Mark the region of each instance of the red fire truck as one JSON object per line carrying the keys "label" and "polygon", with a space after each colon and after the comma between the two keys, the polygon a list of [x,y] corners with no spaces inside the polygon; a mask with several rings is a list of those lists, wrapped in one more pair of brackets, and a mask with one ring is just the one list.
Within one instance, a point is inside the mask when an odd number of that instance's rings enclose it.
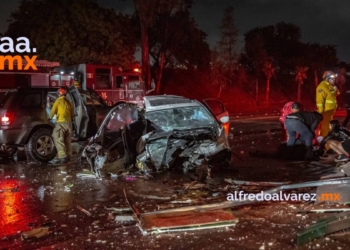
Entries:
{"label": "red fire truck", "polygon": [[0,71],[0,89],[4,89],[28,86],[50,86],[54,87],[61,86],[68,86],[75,84],[84,89],[91,88],[101,95],[101,96],[107,103],[112,104],[120,102],[126,102],[141,103],[145,94],[145,88],[139,67],[134,67],[132,70],[124,71],[120,68],[116,66],[85,64],[81,64],[63,67],[58,65],[60,64],[55,62],[40,61],[38,59],[35,63],[39,70],[35,71]]}

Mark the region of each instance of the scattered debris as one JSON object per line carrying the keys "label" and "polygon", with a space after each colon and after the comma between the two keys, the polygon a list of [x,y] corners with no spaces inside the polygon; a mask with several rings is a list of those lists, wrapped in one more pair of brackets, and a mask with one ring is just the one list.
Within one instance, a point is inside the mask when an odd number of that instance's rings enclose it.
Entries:
{"label": "scattered debris", "polygon": [[115,222],[125,222],[134,221],[134,220],[133,216],[129,215],[117,215],[115,218]]}
{"label": "scattered debris", "polygon": [[205,188],[206,186],[206,184],[201,183],[197,183],[197,181],[195,181],[189,184],[184,184],[185,188],[186,191],[188,189],[191,190]]}
{"label": "scattered debris", "polygon": [[117,208],[111,207],[113,208],[104,208],[109,211],[120,212],[128,212],[132,211],[131,208],[125,207],[127,208]]}
{"label": "scattered debris", "polygon": [[86,215],[90,217],[91,216],[92,216],[90,212],[89,212],[83,208],[79,206],[77,206],[77,210],[78,209],[82,212],[86,214]]}
{"label": "scattered debris", "polygon": [[289,182],[261,182],[243,181],[239,180],[225,179],[224,181],[231,184],[240,185],[258,186],[279,186],[291,183]]}
{"label": "scattered debris", "polygon": [[222,210],[218,210],[202,212],[198,212],[194,211],[186,212],[185,207],[182,214],[170,214],[172,213],[163,214],[160,216],[155,216],[149,213],[141,214],[141,221],[138,225],[143,234],[152,234],[170,232],[176,232],[197,230],[227,227],[234,226],[237,224],[238,220],[232,213]]}
{"label": "scattered debris", "polygon": [[[158,214],[158,215],[170,213],[170,212],[174,214],[178,213],[182,213],[185,211],[204,211],[221,209],[235,207],[243,205],[255,203],[260,201],[254,200],[237,200],[235,201],[225,201],[217,203],[208,204],[192,206],[188,206],[184,208],[175,208],[167,210],[156,211],[149,213],[154,215]],[[268,190],[263,193],[267,194],[271,194],[280,192],[284,190],[297,189],[299,188],[314,187],[325,185],[350,184],[350,177],[346,177],[344,178],[340,178],[323,180],[307,182],[299,183],[294,184],[284,185]]]}
{"label": "scattered debris", "polygon": [[128,181],[135,181],[136,179],[136,177],[134,176],[125,176],[125,180]]}
{"label": "scattered debris", "polygon": [[327,235],[332,233],[350,228],[350,212],[344,212],[318,221],[314,224],[308,227],[301,232],[297,234],[297,246],[298,246],[302,245],[311,240]]}
{"label": "scattered debris", "polygon": [[186,199],[188,200],[180,200],[170,201],[170,203],[174,203],[177,204],[175,203],[182,204],[187,204],[192,203],[192,200],[190,199]]}
{"label": "scattered debris", "polygon": [[134,196],[139,197],[148,198],[146,199],[162,200],[168,200],[166,201],[173,199],[170,197],[162,197],[150,195],[140,194],[138,194],[132,190],[127,191]]}
{"label": "scattered debris", "polygon": [[306,212],[319,213],[328,213],[339,212],[343,212],[350,211],[350,208],[326,208],[324,209],[318,209],[304,210],[298,211],[304,213]]}
{"label": "scattered debris", "polygon": [[34,237],[39,238],[44,236],[48,234],[49,232],[48,227],[42,227],[34,229],[33,229],[29,231],[21,233],[23,234],[21,235],[25,238],[29,238]]}

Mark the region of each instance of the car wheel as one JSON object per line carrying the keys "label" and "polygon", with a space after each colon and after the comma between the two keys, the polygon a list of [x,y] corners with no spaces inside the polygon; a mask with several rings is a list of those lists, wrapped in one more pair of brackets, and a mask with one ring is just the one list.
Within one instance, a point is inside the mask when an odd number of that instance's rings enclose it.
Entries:
{"label": "car wheel", "polygon": [[32,134],[29,140],[27,145],[29,150],[28,151],[29,155],[35,160],[39,162],[47,162],[51,160],[55,157],[57,152],[54,143],[52,136],[52,130],[47,128],[40,128]]}

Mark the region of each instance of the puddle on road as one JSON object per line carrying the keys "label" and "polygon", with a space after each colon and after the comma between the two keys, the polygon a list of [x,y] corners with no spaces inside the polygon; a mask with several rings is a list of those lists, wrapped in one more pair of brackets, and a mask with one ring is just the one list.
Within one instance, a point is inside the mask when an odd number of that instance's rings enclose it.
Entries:
{"label": "puddle on road", "polygon": [[[16,179],[1,179],[0,186],[0,229],[0,238],[6,235],[14,234],[22,230],[35,221],[40,221],[42,212],[39,207],[35,205],[38,199],[31,195],[27,193],[30,188],[25,181]],[[28,205],[30,203],[33,205]]]}
{"label": "puddle on road", "polygon": [[51,220],[58,213],[75,209],[78,204],[82,206],[90,207],[97,201],[109,196],[110,192],[107,186],[95,178],[87,179],[76,178],[74,173],[78,171],[77,166],[72,166],[67,170],[67,166],[61,166],[28,164],[25,162],[0,161],[0,240],[6,236],[13,235],[37,227],[46,222],[51,216]]}

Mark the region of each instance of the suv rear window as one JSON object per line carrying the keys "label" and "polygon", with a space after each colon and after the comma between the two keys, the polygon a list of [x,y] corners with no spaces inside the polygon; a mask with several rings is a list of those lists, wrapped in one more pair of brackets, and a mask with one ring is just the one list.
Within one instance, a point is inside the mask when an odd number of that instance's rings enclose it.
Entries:
{"label": "suv rear window", "polygon": [[7,101],[15,92],[0,92],[0,108],[3,108]]}
{"label": "suv rear window", "polygon": [[42,99],[42,93],[40,92],[35,92],[33,93],[27,93],[22,102],[21,108],[39,108],[41,107]]}

